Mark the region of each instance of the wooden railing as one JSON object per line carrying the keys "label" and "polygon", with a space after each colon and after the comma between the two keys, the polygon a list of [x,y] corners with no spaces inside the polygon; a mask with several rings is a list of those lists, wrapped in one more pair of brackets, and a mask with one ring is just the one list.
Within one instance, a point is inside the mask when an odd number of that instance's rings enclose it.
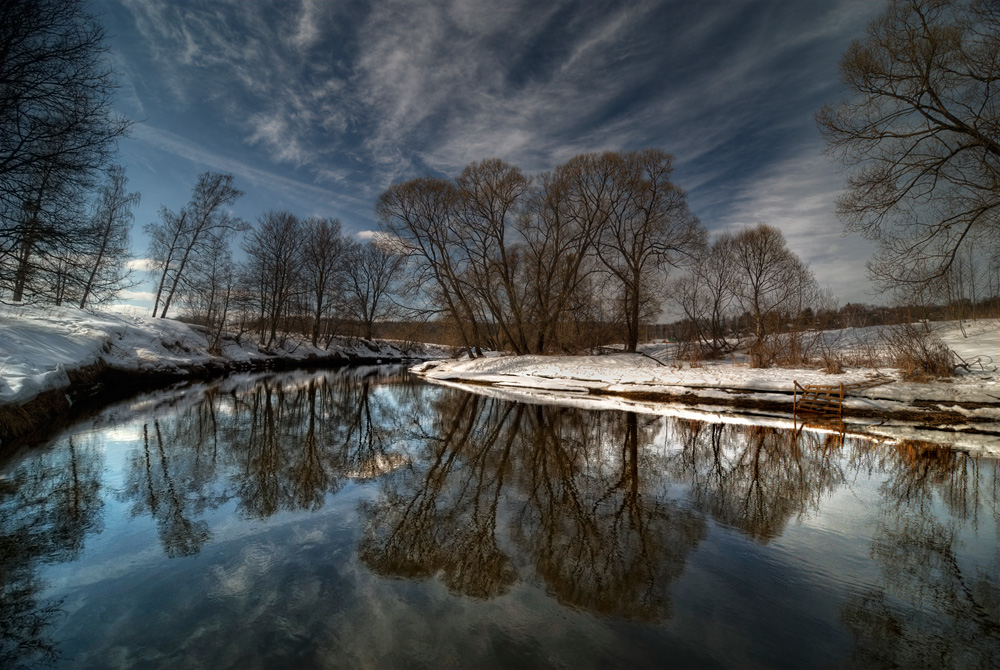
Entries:
{"label": "wooden railing", "polygon": [[842,407],[845,391],[845,384],[827,385],[810,384],[800,385],[797,381],[793,381],[794,386],[793,393],[793,413],[810,412],[825,414],[835,413],[842,418]]}

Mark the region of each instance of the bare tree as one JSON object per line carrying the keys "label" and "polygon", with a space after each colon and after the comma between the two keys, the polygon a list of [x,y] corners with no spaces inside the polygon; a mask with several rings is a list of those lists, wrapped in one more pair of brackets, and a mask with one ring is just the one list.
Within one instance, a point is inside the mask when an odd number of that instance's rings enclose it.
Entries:
{"label": "bare tree", "polygon": [[376,238],[363,243],[355,243],[349,251],[345,267],[346,281],[344,287],[347,311],[362,324],[364,337],[370,340],[373,336],[374,323],[390,316],[398,306],[393,300],[393,294],[396,288],[406,261],[406,256],[394,249],[391,241]]}
{"label": "bare tree", "polygon": [[684,191],[671,182],[673,156],[660,150],[649,149],[635,152],[603,154],[595,165],[600,172],[607,171],[610,183],[604,204],[608,217],[597,243],[598,258],[618,282],[626,332],[626,349],[633,353],[637,348],[643,305],[650,303],[649,296],[643,290],[658,273],[664,272],[667,266],[676,266],[684,257],[691,258],[696,250],[704,246],[705,233],[698,220],[688,209]]}
{"label": "bare tree", "polygon": [[228,238],[212,235],[204,253],[199,255],[198,262],[192,265],[189,274],[188,287],[184,294],[184,305],[190,317],[203,324],[210,332],[210,351],[219,352],[222,332],[226,326],[234,296],[237,290],[237,276],[236,267],[233,261]]}
{"label": "bare tree", "polygon": [[304,239],[302,250],[302,273],[311,304],[312,319],[311,340],[313,346],[317,346],[322,322],[327,318],[341,291],[345,261],[349,247],[348,242],[341,233],[341,224],[338,219],[318,218],[310,218],[303,223]]}
{"label": "bare tree", "polygon": [[525,303],[528,297],[526,287],[520,276],[524,268],[514,244],[507,236],[514,231],[514,223],[532,182],[516,167],[498,159],[490,159],[468,165],[457,179],[458,197],[456,204],[456,233],[454,243],[460,245],[468,262],[466,271],[470,288],[484,309],[486,318],[497,330],[496,336],[516,353],[528,353],[531,327]]}
{"label": "bare tree", "polygon": [[161,222],[147,225],[146,230],[151,238],[149,254],[154,272],[160,277],[154,302],[153,313],[154,318],[163,298],[159,316],[165,318],[171,302],[178,289],[182,287],[190,264],[196,262],[199,255],[211,248],[213,237],[223,237],[246,229],[246,223],[223,209],[235,201],[243,193],[233,186],[233,177],[229,174],[207,172],[200,175],[189,203],[178,214],[162,207],[160,214]]}
{"label": "bare tree", "polygon": [[[9,284],[13,302],[21,302],[25,297],[26,292],[31,292],[31,282],[47,266],[57,265],[60,269],[70,267],[63,253],[61,258],[53,259],[68,246],[65,233],[66,223],[78,209],[73,205],[74,198],[69,197],[74,189],[72,180],[66,181],[63,176],[49,161],[38,160],[25,170],[26,185],[30,188],[24,192],[20,211],[14,215],[12,224],[7,226],[7,237],[9,242],[4,265],[10,270],[10,279],[5,278],[4,284]],[[36,284],[37,292],[41,292],[43,281]]]}
{"label": "bare tree", "polygon": [[865,37],[854,42],[841,60],[841,71],[853,98],[821,110],[816,118],[832,152],[853,170],[848,175],[845,194],[837,204],[848,231],[859,232],[880,244],[880,249],[869,265],[871,276],[887,288],[903,283],[927,282],[945,274],[974,232],[981,231],[995,242],[1000,236],[1000,10],[994,0],[892,0],[886,13],[872,22]]}
{"label": "bare tree", "polygon": [[[556,346],[571,347],[571,341],[591,340],[583,334],[588,330],[587,321],[600,322],[600,283],[595,275],[597,264],[595,244],[608,217],[599,204],[607,187],[607,175],[595,169],[596,155],[589,154],[574,157],[550,173],[545,173],[536,178],[536,187],[523,216],[519,217],[517,227],[523,239],[524,281],[528,288],[530,321],[535,327],[533,353],[545,353]],[[568,326],[573,336],[560,335]]]}
{"label": "bare tree", "polygon": [[461,341],[470,356],[481,355],[482,317],[467,277],[468,257],[463,254],[463,247],[454,243],[458,235],[455,212],[459,195],[454,185],[449,181],[430,178],[420,178],[391,186],[377,199],[376,210],[384,230],[398,240],[411,265],[415,280],[428,295],[428,302],[437,306],[437,311],[453,321],[458,329]]}
{"label": "bare tree", "polygon": [[583,321],[597,318],[603,288],[608,285],[593,276],[600,262],[617,283],[617,293],[611,297],[625,326],[627,346],[634,351],[639,337],[639,323],[659,309],[658,285],[666,269],[703,243],[704,235],[696,218],[688,211],[683,192],[669,181],[673,158],[657,149],[638,152],[580,155],[533,181],[515,167],[495,158],[469,165],[456,180],[418,179],[392,186],[380,197],[377,209],[384,230],[399,240],[407,251],[419,282],[431,287],[429,299],[458,325],[463,343],[471,355],[478,355],[480,342],[517,353],[545,352],[557,345],[558,334],[574,321],[577,332],[588,330]]}
{"label": "bare tree", "polygon": [[32,274],[59,266],[79,250],[76,245],[85,234],[79,204],[86,199],[81,193],[91,186],[95,173],[108,163],[116,148],[115,141],[126,133],[130,122],[112,113],[111,100],[116,84],[105,57],[104,30],[80,3],[55,0],[0,0],[0,113],[0,288],[10,289],[15,300],[23,299]]}
{"label": "bare tree", "polygon": [[90,302],[102,303],[111,299],[126,286],[130,272],[126,262],[129,254],[129,237],[134,217],[132,210],[140,202],[140,194],[127,192],[127,179],[123,167],[113,166],[108,172],[107,180],[100,190],[92,221],[92,229],[94,236],[94,252],[85,256],[85,264],[91,268],[83,285],[79,306],[83,308]]}
{"label": "bare tree", "polygon": [[731,233],[721,233],[698,258],[690,270],[673,284],[671,293],[674,301],[681,308],[695,330],[702,345],[706,346],[708,356],[715,357],[730,350],[727,325],[731,316],[731,308],[734,302],[737,277],[733,264],[733,237]]}
{"label": "bare tree", "polygon": [[801,297],[815,292],[815,280],[811,272],[787,246],[779,229],[765,224],[739,230],[733,237],[731,253],[734,272],[739,276],[734,291],[736,300],[743,312],[750,315],[755,340],[751,346],[752,365],[765,366],[771,363],[774,354],[766,348],[766,335],[780,329],[781,321],[791,314],[797,315],[805,305]]}
{"label": "bare tree", "polygon": [[257,227],[249,232],[242,247],[249,257],[248,262],[258,280],[259,320],[260,342],[269,348],[276,342],[278,327],[289,317],[289,308],[301,281],[302,253],[303,236],[301,222],[292,214],[286,211],[269,211],[259,217]]}

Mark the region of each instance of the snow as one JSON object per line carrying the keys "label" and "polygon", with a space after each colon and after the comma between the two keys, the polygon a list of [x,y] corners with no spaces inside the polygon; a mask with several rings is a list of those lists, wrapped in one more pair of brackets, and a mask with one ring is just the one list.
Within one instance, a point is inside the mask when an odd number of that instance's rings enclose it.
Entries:
{"label": "snow", "polygon": [[[955,377],[926,383],[902,382],[898,370],[887,368],[853,368],[836,375],[815,369],[749,368],[740,356],[727,360],[692,364],[665,360],[663,345],[648,345],[641,350],[647,355],[616,353],[598,356],[506,356],[467,360],[427,361],[410,369],[429,380],[441,383],[463,384],[474,390],[484,385],[516,392],[517,397],[534,401],[559,399],[565,403],[582,394],[608,394],[663,393],[708,401],[738,397],[787,404],[791,409],[793,384],[861,384],[870,387],[851,389],[843,402],[845,408],[875,410],[888,415],[897,410],[945,410],[968,418],[978,432],[988,431],[993,442],[1000,430],[1000,382],[996,362],[1000,360],[1000,328],[996,319],[983,319],[971,322],[945,322],[931,325],[935,333],[966,362],[980,361]],[[878,329],[862,328],[819,333],[830,347],[843,352],[874,342]],[[618,408],[619,399],[590,395],[588,407]],[[960,430],[969,426],[956,426],[951,429]]]}
{"label": "snow", "polygon": [[[651,344],[643,347],[644,355],[619,353],[585,356],[513,356],[493,355],[473,360],[428,360],[410,369],[432,382],[456,384],[482,393],[486,383],[492,391],[535,402],[584,403],[593,408],[654,407],[663,412],[671,403],[639,403],[613,394],[658,393],[685,396],[688,412],[703,399],[702,411],[721,412],[713,400],[741,398],[791,404],[793,380],[803,384],[865,384],[870,387],[852,390],[844,402],[845,408],[876,410],[887,414],[903,409],[946,410],[968,419],[968,426],[950,426],[952,433],[970,427],[994,440],[1000,431],[1000,326],[995,318],[974,321],[932,324],[937,335],[966,362],[981,361],[953,378],[926,383],[903,382],[894,369],[849,368],[842,374],[829,374],[817,369],[749,368],[741,357],[700,364],[668,361],[669,345]],[[198,329],[178,321],[60,307],[0,306],[0,404],[22,404],[45,391],[69,387],[69,373],[96,363],[127,371],[159,371],[180,374],[199,366],[284,359],[299,360],[337,355],[355,358],[444,358],[444,348],[425,345],[418,354],[405,353],[397,346],[387,342],[337,341],[328,351],[289,339],[278,351],[264,351],[255,344],[252,336],[224,338],[221,357],[210,354],[208,337]],[[831,348],[844,352],[874,342],[875,329],[845,329],[817,334]],[[884,433],[900,432],[902,424],[878,429]],[[722,413],[753,414],[742,406]]]}
{"label": "snow", "polygon": [[450,381],[438,381],[440,384],[512,402],[565,406],[594,411],[625,411],[648,415],[664,416],[714,423],[767,426],[787,430],[803,430],[807,432],[838,433],[881,441],[896,442],[904,440],[926,441],[971,453],[995,458],[1000,456],[1000,426],[995,432],[983,431],[981,425],[969,433],[961,430],[965,426],[951,426],[945,430],[911,422],[845,418],[842,424],[798,420],[790,414],[744,407],[723,407],[709,404],[643,401],[625,397],[567,394],[548,390],[519,387],[483,386]]}
{"label": "snow", "polygon": [[[455,380],[525,388],[585,392],[598,390],[610,393],[649,392],[677,393],[715,390],[790,393],[795,380],[802,384],[850,384],[890,382],[855,392],[847,402],[863,406],[874,400],[888,400],[911,403],[918,400],[951,402],[999,403],[1000,395],[995,361],[1000,359],[1000,331],[995,320],[980,320],[964,327],[970,337],[964,339],[958,326],[949,322],[939,325],[938,335],[967,361],[982,355],[987,369],[964,372],[952,380],[927,383],[902,382],[896,369],[849,368],[842,374],[830,374],[818,369],[752,368],[738,360],[704,362],[700,364],[661,362],[647,356],[623,353],[597,356],[505,356],[471,360],[433,361],[416,365],[412,370],[431,380]],[[656,347],[647,347],[645,353],[657,354]]]}
{"label": "snow", "polygon": [[407,353],[393,343],[338,340],[327,350],[289,339],[278,351],[266,351],[258,347],[251,335],[245,335],[239,343],[232,337],[222,339],[221,356],[209,354],[209,337],[190,325],[170,319],[154,319],[119,313],[90,311],[65,307],[0,306],[0,404],[23,404],[43,392],[69,387],[69,372],[97,364],[105,364],[114,369],[141,372],[164,372],[183,374],[194,367],[217,364],[262,362],[271,359],[300,360],[338,355],[364,359],[395,358],[426,358],[444,356],[444,348],[424,345],[420,353]]}

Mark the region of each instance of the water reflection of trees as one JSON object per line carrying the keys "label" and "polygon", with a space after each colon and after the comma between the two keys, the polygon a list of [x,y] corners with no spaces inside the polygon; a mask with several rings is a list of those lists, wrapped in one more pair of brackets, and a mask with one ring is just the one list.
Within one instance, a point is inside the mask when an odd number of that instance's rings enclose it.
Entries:
{"label": "water reflection of trees", "polygon": [[[176,423],[167,427],[168,433],[158,420],[144,425],[141,447],[129,454],[123,496],[132,502],[130,510],[133,516],[150,516],[155,520],[159,536],[165,552],[170,557],[196,555],[211,536],[206,523],[191,518],[213,504],[204,491],[205,486],[213,481],[217,456],[203,457],[203,441],[194,441],[190,449],[178,450],[170,447],[177,433],[188,434]],[[208,402],[198,406],[194,417],[184,417],[198,422],[211,404]]]}
{"label": "water reflection of trees", "polygon": [[[170,557],[196,555],[212,536],[203,514],[234,500],[238,513],[247,518],[265,519],[283,510],[316,510],[351,477],[373,476],[394,460],[388,449],[394,429],[391,418],[402,403],[413,402],[413,384],[405,385],[401,376],[370,368],[328,373],[262,376],[223,392],[218,386],[205,390],[201,401],[143,425],[143,439],[129,453],[123,499],[130,502],[133,516],[148,515],[155,520],[165,553]],[[387,384],[395,387],[391,396],[381,392]]]}
{"label": "water reflection of trees", "polygon": [[686,556],[701,539],[705,526],[700,517],[664,496],[663,468],[651,467],[640,445],[647,443],[654,424],[633,414],[585,412],[571,409],[505,403],[467,394],[447,393],[436,403],[432,428],[410,435],[419,456],[382,482],[379,499],[361,506],[367,525],[358,553],[373,571],[383,575],[421,578],[439,574],[452,591],[483,599],[506,592],[518,577],[512,553],[516,550],[528,560],[555,597],[567,605],[598,612],[638,618],[655,618],[669,612],[668,586],[681,574]]}
{"label": "water reflection of trees", "polygon": [[433,407],[431,429],[425,432],[416,421],[416,432],[410,436],[424,451],[385,479],[378,502],[362,504],[362,512],[368,528],[358,551],[362,559],[377,574],[421,579],[442,571],[445,584],[454,591],[476,597],[491,597],[504,593],[515,580],[516,574],[508,555],[499,548],[495,532],[500,492],[510,469],[511,450],[519,429],[524,406],[494,403],[479,396],[447,393]]}
{"label": "water reflection of trees", "polygon": [[822,498],[840,486],[844,480],[837,448],[841,442],[836,434],[788,431],[765,426],[679,420],[674,423],[676,438],[684,447],[677,458],[672,459],[671,472],[676,478],[690,484],[695,505],[721,524],[734,527],[760,543],[765,543],[781,535],[789,521],[817,508]]}
{"label": "water reflection of trees", "polygon": [[[834,491],[868,475],[881,482],[879,508],[870,554],[882,575],[874,586],[850,590],[840,616],[856,641],[856,665],[920,665],[926,658],[952,665],[989,666],[984,649],[997,650],[998,577],[967,561],[962,549],[980,526],[996,523],[997,465],[923,444],[880,445],[835,434],[805,431],[799,434],[768,428],[518,404],[426,386],[374,370],[250,377],[239,383],[205,388],[199,403],[179,403],[171,414],[146,421],[126,460],[125,484],[120,496],[134,515],[151,518],[168,557],[198,554],[212,536],[205,514],[226,504],[248,519],[263,519],[281,511],[317,510],[350,479],[378,479],[378,496],[360,506],[365,526],[358,555],[374,572],[393,577],[440,578],[450,591],[476,598],[492,598],[510,591],[519,579],[538,580],[564,606],[646,621],[670,616],[670,590],[711,519],[763,544],[781,535],[791,521],[813,512]],[[78,556],[86,535],[100,529],[102,452],[97,446],[72,443],[26,462],[0,483],[0,663],[5,668],[30,650],[35,660],[54,652],[45,635],[59,604],[40,599],[39,565]]]}
{"label": "water reflection of trees", "polygon": [[90,443],[81,445],[71,440],[27,461],[0,482],[0,668],[30,667],[50,662],[58,658],[58,651],[49,638],[49,630],[61,612],[59,602],[42,600],[39,595],[45,586],[36,574],[41,564],[71,561],[81,555],[86,535],[101,531],[103,504],[100,481],[103,464],[103,452]]}
{"label": "water reflection of trees", "polygon": [[524,459],[518,471],[521,494],[526,496],[511,530],[516,543],[531,557],[537,571],[559,602],[598,613],[645,619],[661,618],[670,614],[668,587],[681,575],[687,556],[704,536],[704,518],[666,496],[668,485],[665,470],[645,448],[661,421],[639,417],[635,413],[558,411],[535,407],[524,434]]}
{"label": "water reflection of trees", "polygon": [[960,559],[959,550],[965,541],[976,541],[972,533],[983,523],[996,525],[1000,486],[996,463],[979,461],[962,453],[921,442],[904,442],[893,447],[856,455],[852,462],[889,474],[881,488],[880,512],[869,553],[879,567],[879,581],[871,587],[850,590],[840,615],[855,639],[854,663],[887,667],[940,667],[993,668],[1000,657],[1000,586],[996,572]]}

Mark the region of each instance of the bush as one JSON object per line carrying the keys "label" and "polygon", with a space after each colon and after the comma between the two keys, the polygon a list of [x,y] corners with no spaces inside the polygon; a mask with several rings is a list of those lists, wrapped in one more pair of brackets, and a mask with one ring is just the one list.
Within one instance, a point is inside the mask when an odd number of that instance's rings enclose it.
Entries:
{"label": "bush", "polygon": [[823,354],[822,359],[823,371],[827,374],[844,374],[844,369],[840,360],[836,355],[830,354]]}
{"label": "bush", "polygon": [[894,365],[901,371],[903,379],[909,381],[928,381],[935,378],[954,376],[954,367],[952,353],[942,340],[933,334],[906,322],[889,331],[886,337],[886,345]]}

